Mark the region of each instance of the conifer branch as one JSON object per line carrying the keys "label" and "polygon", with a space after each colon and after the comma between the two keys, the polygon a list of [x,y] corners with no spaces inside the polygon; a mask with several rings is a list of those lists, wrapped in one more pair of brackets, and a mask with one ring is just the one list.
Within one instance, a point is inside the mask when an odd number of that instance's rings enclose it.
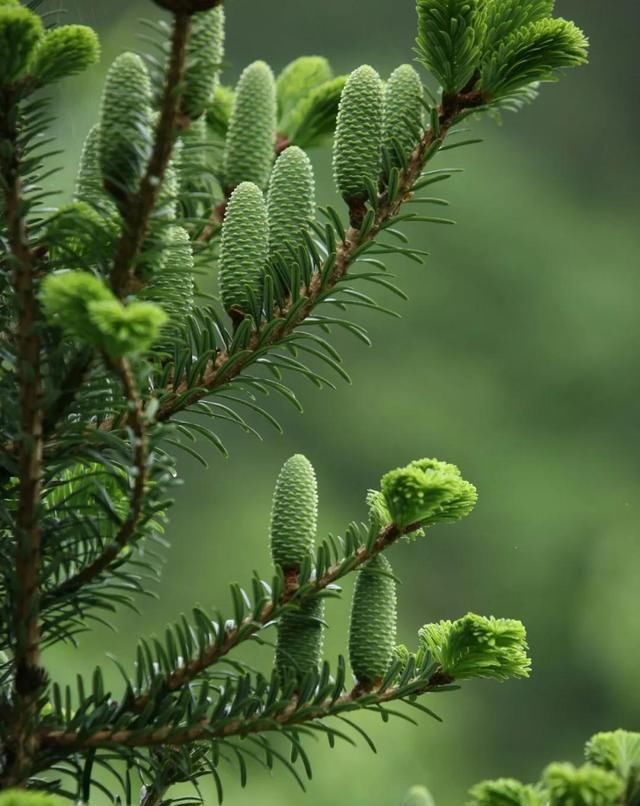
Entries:
{"label": "conifer branch", "polygon": [[412,697],[420,696],[451,685],[454,681],[438,669],[428,679],[416,678],[415,683],[401,684],[376,691],[364,691],[358,687],[336,699],[331,697],[316,705],[298,709],[295,696],[280,713],[264,717],[260,715],[247,719],[236,719],[218,727],[213,721],[206,719],[195,725],[182,727],[165,726],[154,732],[143,733],[139,730],[104,730],[85,737],[74,731],[54,730],[43,731],[38,737],[42,748],[74,752],[111,746],[138,747],[184,746],[200,741],[220,740],[260,733],[283,730],[307,723],[326,719],[359,708],[369,708]]}
{"label": "conifer branch", "polygon": [[111,274],[111,283],[114,293],[121,298],[126,297],[130,290],[134,279],[135,262],[140,253],[148,228],[151,215],[158,197],[178,132],[189,127],[190,121],[181,115],[181,86],[185,74],[187,51],[191,30],[191,15],[181,10],[174,17],[170,56],[168,64],[160,113],[156,129],[152,154],[138,191],[128,200],[123,217],[123,231],[117,247]]}
{"label": "conifer branch", "polygon": [[[462,94],[445,101],[438,112],[439,125],[437,133],[429,127],[411,156],[407,169],[401,173],[399,191],[393,200],[387,199],[382,194],[373,225],[363,237],[355,225],[348,228],[344,241],[337,247],[335,267],[324,283],[318,274],[314,275],[308,288],[303,289],[301,295],[308,299],[290,323],[273,329],[267,340],[260,339],[260,331],[254,333],[243,355],[230,366],[223,370],[229,359],[228,351],[220,351],[204,373],[203,381],[193,393],[185,397],[190,388],[186,382],[166,391],[175,395],[160,406],[157,416],[158,421],[167,420],[184,408],[198,401],[239,375],[259,357],[266,346],[274,347],[304,322],[324,296],[326,291],[334,287],[347,273],[353,262],[356,251],[365,244],[374,240],[387,222],[397,215],[404,202],[410,197],[411,189],[418,179],[430,155],[441,145],[460,114],[481,104],[482,98]],[[293,303],[282,307],[280,314],[285,320]],[[102,426],[107,430],[111,423],[105,422]]]}
{"label": "conifer branch", "polygon": [[127,421],[132,433],[134,441],[133,468],[135,472],[135,479],[132,491],[128,516],[113,539],[100,555],[88,565],[67,579],[56,588],[48,592],[43,599],[43,606],[47,606],[63,597],[67,596],[94,580],[108,569],[135,534],[141,518],[146,490],[148,442],[145,420],[144,408],[129,361],[125,357],[112,360],[113,369],[121,379],[128,404],[128,416]]}
{"label": "conifer branch", "polygon": [[[262,629],[280,615],[283,608],[295,597],[297,603],[301,604],[330,586],[347,573],[355,570],[388,548],[404,535],[414,533],[420,524],[412,524],[402,528],[391,524],[381,530],[373,543],[368,547],[363,545],[353,554],[347,572],[343,563],[336,563],[299,595],[296,577],[289,580],[280,598],[276,601],[269,601],[265,603],[257,619],[248,616],[240,623],[228,629],[223,640],[216,642],[169,675],[165,680],[163,688],[168,691],[175,691],[188,684],[216,663],[243,642],[252,638]],[[132,709],[138,711],[146,706],[151,696],[149,692],[143,692],[136,697],[132,704]]]}
{"label": "conifer branch", "polygon": [[36,292],[37,260],[30,243],[25,213],[28,208],[23,194],[17,108],[19,101],[18,93],[7,89],[0,97],[0,136],[3,146],[0,162],[8,243],[13,266],[12,279],[17,306],[16,348],[20,414],[20,434],[17,441],[18,463],[18,508],[15,533],[16,549],[14,619],[15,645],[15,699],[13,711],[11,762],[7,780],[20,782],[35,749],[30,727],[35,713],[37,695],[46,678],[40,663],[39,628],[39,578],[41,562],[41,530],[39,519],[43,449],[43,418],[41,364],[41,349]]}

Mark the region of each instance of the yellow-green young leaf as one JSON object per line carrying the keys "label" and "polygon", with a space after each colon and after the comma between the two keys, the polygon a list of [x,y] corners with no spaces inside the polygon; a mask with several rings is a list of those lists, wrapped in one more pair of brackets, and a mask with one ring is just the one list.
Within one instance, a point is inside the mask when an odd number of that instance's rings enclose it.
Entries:
{"label": "yellow-green young leaf", "polygon": [[224,55],[224,27],[225,19],[222,5],[193,16],[192,32],[188,48],[187,67],[185,74],[182,102],[182,112],[192,119],[199,118],[206,110],[212,98],[218,79]]}
{"label": "yellow-green young leaf", "polygon": [[587,61],[589,44],[583,32],[571,22],[561,19],[543,19],[529,24],[515,31],[495,48],[484,62],[481,69],[479,87],[491,101],[513,94],[534,82],[550,80],[559,69],[583,65]]}
{"label": "yellow-green young leaf", "polygon": [[621,802],[621,797],[624,790],[624,782],[615,774],[592,765],[586,764],[579,768],[569,763],[552,763],[545,770],[542,777],[544,785],[548,792],[550,806],[613,806]]}
{"label": "yellow-green young leaf", "polygon": [[318,499],[317,484],[314,468],[306,457],[297,453],[285,462],[278,476],[272,502],[270,532],[270,547],[274,565],[282,567],[286,571],[298,571],[303,563],[312,556],[317,531]]}
{"label": "yellow-green young leaf", "polygon": [[76,337],[89,344],[96,344],[96,330],[90,319],[88,307],[92,302],[113,302],[115,297],[103,281],[88,272],[67,271],[48,275],[42,283],[40,296],[44,314],[49,323],[60,327],[67,335]]}
{"label": "yellow-green young leaf", "polygon": [[395,69],[386,83],[384,97],[383,137],[383,145],[387,148],[392,164],[398,166],[402,163],[393,146],[393,140],[398,141],[405,157],[409,157],[420,140],[423,128],[423,108],[422,104],[423,92],[422,82],[416,70],[410,64],[404,64]]}
{"label": "yellow-green young leaf", "polygon": [[44,34],[41,18],[25,7],[4,4],[0,9],[0,85],[7,84],[21,77],[27,72],[38,43]]}
{"label": "yellow-green young leaf", "polygon": [[226,138],[234,102],[234,90],[230,87],[222,85],[218,85],[215,89],[212,100],[207,111],[206,120],[209,132],[217,138],[222,139]]}
{"label": "yellow-green young leaf", "polygon": [[337,119],[333,155],[333,169],[336,185],[343,198],[349,203],[365,199],[367,195],[366,177],[377,184],[381,163],[383,100],[382,82],[376,71],[367,64],[356,69],[349,77],[342,93]]}
{"label": "yellow-green young leaf", "polygon": [[276,161],[270,180],[267,203],[269,230],[269,257],[279,254],[287,261],[292,261],[287,245],[295,248],[304,242],[303,233],[308,230],[315,214],[315,182],[311,162],[305,152],[293,145],[283,151]]}
{"label": "yellow-green young leaf", "polygon": [[470,613],[464,617],[453,622],[445,620],[435,624],[426,625],[419,630],[420,647],[419,656],[428,651],[445,675],[455,679],[476,678],[489,678],[499,680],[529,677],[531,664],[524,625],[519,620],[485,617]]}
{"label": "yellow-green young leaf", "polygon": [[480,57],[479,41],[480,37],[476,28],[477,22],[477,11],[483,0],[417,0],[418,32],[416,42],[419,61],[438,79],[446,94],[454,94],[462,90],[472,77],[478,65]]}
{"label": "yellow-green young leaf", "polygon": [[167,320],[166,314],[159,306],[149,302],[133,302],[125,307],[118,299],[90,302],[87,306],[89,318],[95,329],[94,343],[114,358],[148,350],[157,339],[163,326]]}
{"label": "yellow-green young leaf", "polygon": [[330,141],[334,133],[341,95],[347,80],[347,76],[339,76],[324,83],[313,90],[297,104],[288,117],[286,123],[280,125],[280,132],[293,144],[305,149],[323,145]]}
{"label": "yellow-green young leaf", "polygon": [[366,501],[368,509],[369,519],[369,525],[378,532],[393,522],[384,496],[382,492],[374,490],[369,490],[367,494]]}
{"label": "yellow-green young leaf", "polygon": [[618,774],[627,784],[630,791],[640,792],[640,733],[620,730],[609,732],[603,732],[596,734],[590,739],[585,748],[585,756],[588,761],[598,766]]}
{"label": "yellow-green young leaf", "polygon": [[219,284],[221,299],[227,311],[244,312],[248,311],[247,285],[251,288],[259,300],[261,296],[264,272],[268,256],[268,226],[266,205],[262,191],[257,185],[249,182],[243,182],[234,191],[227,206],[222,231],[220,257]]}
{"label": "yellow-green young leaf", "polygon": [[253,182],[262,190],[266,189],[273,163],[276,123],[276,95],[274,78],[270,67],[264,61],[257,61],[245,68],[239,80],[235,93],[234,102],[225,144],[223,173],[225,188],[230,191],[243,181]]}
{"label": "yellow-green young leaf", "polygon": [[17,789],[11,789],[0,793],[0,806],[64,806],[68,802],[59,797],[38,792],[28,791]]}
{"label": "yellow-green young leaf", "polygon": [[424,459],[412,462],[408,466],[387,472],[381,481],[381,489],[393,521],[397,526],[406,527],[413,524],[429,526],[439,522],[456,521],[468,515],[473,509],[477,501],[477,492],[474,486],[462,478],[459,469],[451,464],[432,459]]}
{"label": "yellow-green young leaf", "polygon": [[37,80],[43,83],[49,83],[82,72],[99,60],[100,48],[97,35],[93,29],[80,25],[66,25],[50,30],[39,42],[35,52],[32,73]]}
{"label": "yellow-green young leaf", "polygon": [[352,670],[359,683],[372,685],[382,679],[393,661],[396,642],[397,610],[396,584],[390,563],[384,555],[377,555],[357,573],[354,589],[351,611],[349,633],[349,653]]}
{"label": "yellow-green young leaf", "polygon": [[117,200],[122,199],[124,195],[135,191],[144,170],[150,151],[152,123],[150,78],[143,61],[137,54],[124,53],[115,60],[108,72],[102,99],[99,127],[99,158],[102,176],[106,187]]}
{"label": "yellow-green young leaf", "polygon": [[435,806],[435,803],[431,794],[427,788],[423,786],[413,786],[406,794],[401,806]]}
{"label": "yellow-green young leaf", "polygon": [[293,678],[299,683],[310,673],[317,671],[322,658],[324,618],[324,601],[320,598],[314,598],[297,609],[285,612],[278,621],[275,666],[282,683]]}
{"label": "yellow-green young leaf", "polygon": [[514,779],[503,778],[484,782],[473,787],[469,793],[471,799],[467,806],[545,806],[547,799],[546,794],[530,786],[526,785]]}
{"label": "yellow-green young leaf", "polygon": [[305,56],[297,59],[287,65],[279,75],[276,82],[276,86],[278,106],[278,130],[284,133],[288,128],[290,114],[303,99],[307,97],[311,91],[333,78],[333,72],[327,59],[319,56]]}

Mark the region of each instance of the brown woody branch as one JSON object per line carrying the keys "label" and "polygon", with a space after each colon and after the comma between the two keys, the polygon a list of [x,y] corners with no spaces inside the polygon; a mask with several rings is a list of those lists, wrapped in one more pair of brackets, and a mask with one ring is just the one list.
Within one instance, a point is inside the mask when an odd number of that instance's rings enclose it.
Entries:
{"label": "brown woody branch", "polygon": [[40,662],[39,629],[39,579],[41,563],[41,530],[39,518],[43,448],[43,396],[41,372],[41,346],[37,297],[37,259],[31,246],[25,215],[27,203],[23,195],[17,109],[20,100],[19,91],[0,91],[0,141],[2,145],[0,164],[2,176],[4,213],[17,312],[15,338],[19,392],[20,430],[16,446],[18,457],[18,506],[15,535],[16,551],[14,618],[15,658],[14,703],[11,716],[9,761],[5,777],[8,783],[21,781],[35,750],[32,728],[38,693],[47,679]]}
{"label": "brown woody branch", "polygon": [[218,727],[207,719],[194,726],[178,728],[174,726],[165,726],[151,733],[141,734],[140,730],[106,730],[84,737],[75,732],[47,731],[40,735],[41,747],[72,752],[112,746],[125,747],[166,747],[187,745],[200,741],[209,741],[291,728],[305,723],[328,718],[356,708],[385,704],[401,698],[422,695],[452,683],[452,679],[436,671],[432,677],[422,682],[416,680],[409,696],[405,685],[377,691],[364,692],[357,688],[337,699],[330,698],[312,707],[298,708],[294,700],[278,714],[234,720]]}
{"label": "brown woody branch", "polygon": [[181,115],[181,85],[184,79],[187,51],[191,30],[191,15],[186,11],[179,11],[174,17],[170,57],[165,81],[160,114],[156,129],[152,154],[139,188],[124,205],[122,234],[118,244],[111,274],[111,282],[114,292],[123,299],[135,286],[135,263],[141,251],[148,229],[149,223],[179,131],[188,128],[190,120]]}

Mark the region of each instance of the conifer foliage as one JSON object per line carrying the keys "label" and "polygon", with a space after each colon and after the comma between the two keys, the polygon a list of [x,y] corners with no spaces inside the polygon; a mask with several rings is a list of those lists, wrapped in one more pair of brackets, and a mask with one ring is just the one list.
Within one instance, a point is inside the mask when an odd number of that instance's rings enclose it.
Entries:
{"label": "conifer foliage", "polygon": [[[423,701],[469,677],[518,678],[530,673],[525,631],[520,622],[471,615],[422,627],[414,647],[395,646],[397,584],[385,550],[471,513],[477,498],[475,487],[450,463],[425,458],[388,472],[366,497],[368,514],[336,537],[317,534],[318,486],[312,464],[300,454],[287,461],[276,483],[270,525],[271,572],[231,586],[229,610],[178,615],[161,638],[141,638],[130,659],[117,660],[124,682],[108,689],[101,668],[72,684],[52,680],[42,650],[61,641],[74,645],[90,624],[119,607],[133,607],[159,574],[176,475],[175,456],[185,450],[206,464],[207,449],[227,450],[215,430],[220,419],[254,433],[258,421],[281,428],[263,401],[272,394],[301,407],[292,386],[299,375],[321,387],[348,376],[331,339],[337,329],[369,342],[356,309],[388,311],[371,293],[403,295],[383,263],[389,255],[424,262],[398,225],[449,222],[417,211],[413,203],[443,203],[421,193],[454,172],[430,164],[467,115],[530,101],[540,83],[586,60],[587,40],[573,24],[554,18],[547,0],[417,0],[419,60],[443,86],[433,97],[413,65],[400,65],[385,82],[371,65],[338,77],[320,55],[296,58],[278,76],[261,60],[246,66],[235,88],[219,83],[224,59],[224,12],[221,0],[154,0],[166,17],[150,23],[152,54],[121,54],[107,72],[98,122],[86,136],[73,200],[54,211],[42,183],[57,167],[47,141],[50,84],[91,67],[100,56],[96,35],[80,25],[44,25],[35,2],[0,1],[0,582],[0,805],[89,802],[99,790],[119,803],[172,804],[172,785],[212,777],[220,798],[230,760],[245,784],[252,765],[283,765],[300,783],[312,773],[306,738],[322,732],[331,742],[366,736],[353,714],[364,709],[389,719],[394,701],[436,717]],[[323,657],[323,634],[343,577],[355,572],[348,661]],[[306,150],[332,143],[336,188],[347,209],[316,208],[313,168]],[[267,646],[272,624],[277,634],[272,672],[258,674],[233,655],[235,648],[252,639]],[[545,780],[550,791],[587,786],[593,775],[550,769]],[[591,748],[601,766],[622,764],[615,748],[602,741]],[[217,275],[219,304],[200,291],[200,275]],[[429,803],[419,787],[406,803]],[[103,781],[111,770],[117,791]]]}

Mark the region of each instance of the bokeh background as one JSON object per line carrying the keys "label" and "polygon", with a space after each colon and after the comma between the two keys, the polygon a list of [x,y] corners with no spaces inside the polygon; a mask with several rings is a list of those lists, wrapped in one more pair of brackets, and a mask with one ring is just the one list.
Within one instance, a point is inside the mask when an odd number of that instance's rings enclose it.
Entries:
{"label": "bokeh background", "polygon": [[[339,339],[354,385],[321,392],[295,381],[306,414],[273,406],[286,422],[285,437],[265,430],[262,443],[238,431],[219,429],[232,454],[228,461],[210,452],[208,470],[183,457],[179,467],[185,482],[172,515],[168,564],[157,601],[143,601],[139,618],[125,612],[113,618],[114,633],[98,628],[77,649],[54,650],[48,662],[59,680],[104,662],[106,650],[131,664],[137,635],[156,631],[193,603],[228,608],[227,582],[248,581],[254,568],[269,573],[267,534],[271,491],[280,464],[294,452],[305,452],[316,466],[321,492],[321,532],[339,532],[349,520],[364,516],[363,493],[388,469],[425,454],[456,462],[480,490],[480,503],[470,520],[430,532],[427,540],[394,548],[392,560],[400,577],[400,639],[410,644],[422,623],[475,612],[521,618],[529,630],[535,672],[529,682],[476,683],[429,703],[444,719],[443,725],[421,717],[418,726],[360,718],[379,748],[375,756],[364,745],[314,748],[314,777],[305,796],[284,772],[271,776],[256,768],[244,792],[233,770],[226,771],[227,804],[394,806],[411,783],[427,783],[441,806],[463,804],[467,788],[480,778],[507,775],[531,779],[555,757],[578,761],[583,741],[596,729],[640,729],[640,663],[638,510],[640,394],[638,304],[640,293],[637,33],[640,7],[634,0],[557,0],[557,12],[580,23],[592,39],[591,65],[544,89],[538,103],[498,125],[488,120],[471,124],[484,143],[439,157],[439,166],[463,167],[466,171],[439,189],[451,200],[456,229],[421,225],[411,230],[414,245],[433,253],[425,268],[395,260],[390,267],[412,299],[401,306],[402,320],[369,317],[374,349]],[[384,74],[413,56],[414,16],[413,0],[229,1],[226,83],[232,83],[246,63],[263,57],[277,70],[299,54],[325,54],[342,73],[368,61]],[[139,18],[159,12],[148,0],[66,0],[67,20],[96,25],[105,47],[102,65],[60,89],[58,131],[65,149],[65,187],[68,194],[83,138],[96,115],[102,79],[111,59],[123,48],[141,48]],[[326,651],[329,659],[346,650],[348,599],[330,604]],[[314,152],[321,201],[334,201],[328,150]],[[269,666],[269,650],[249,653],[256,664]],[[205,783],[207,803],[216,797]]]}

